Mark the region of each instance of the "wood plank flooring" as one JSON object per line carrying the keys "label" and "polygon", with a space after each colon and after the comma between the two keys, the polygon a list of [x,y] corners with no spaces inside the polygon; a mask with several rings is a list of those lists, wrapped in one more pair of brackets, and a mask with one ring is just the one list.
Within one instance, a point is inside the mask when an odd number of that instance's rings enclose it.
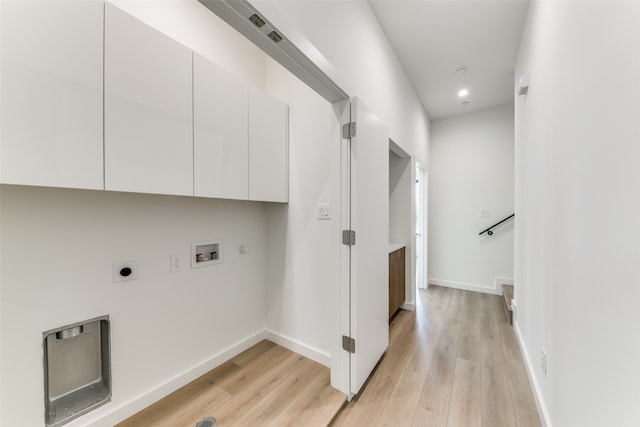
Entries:
{"label": "wood plank flooring", "polygon": [[390,346],[376,370],[357,397],[344,406],[345,395],[331,388],[329,369],[268,341],[260,343],[120,424],[119,427],[145,427],[149,426],[194,427],[198,421],[208,416],[216,417],[219,426],[420,426],[455,427],[540,427],[540,421],[516,338],[503,310],[501,297],[433,286],[426,290],[418,290],[417,311],[400,311],[390,325]]}
{"label": "wood plank flooring", "polygon": [[330,373],[328,368],[269,341],[263,341],[253,347],[121,423],[117,427],[194,427],[198,421],[211,415],[217,419],[216,427],[231,426],[326,426],[344,404],[345,395],[330,387]]}
{"label": "wood plank flooring", "polygon": [[508,322],[502,306],[502,297],[433,286],[426,290],[418,290],[417,312],[401,311],[390,325],[390,346],[374,374],[370,378],[363,391],[344,407],[332,421],[331,426],[421,426],[456,427],[541,427],[540,421],[525,368],[513,329]]}

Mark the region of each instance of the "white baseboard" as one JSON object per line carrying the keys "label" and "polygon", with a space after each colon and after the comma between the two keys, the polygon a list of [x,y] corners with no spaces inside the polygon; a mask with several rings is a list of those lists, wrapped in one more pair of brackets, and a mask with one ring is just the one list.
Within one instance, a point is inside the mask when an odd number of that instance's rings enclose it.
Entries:
{"label": "white baseboard", "polygon": [[499,277],[495,277],[495,285],[496,289],[501,290],[501,285],[503,284],[510,285],[514,285],[514,279],[512,278]]}
{"label": "white baseboard", "polygon": [[401,308],[406,310],[415,311],[416,307],[415,301],[414,303],[412,303],[405,302],[401,304],[400,308]]}
{"label": "white baseboard", "polygon": [[271,330],[265,330],[265,338],[290,350],[306,357],[331,369],[331,355],[309,346],[293,339],[277,333]]}
{"label": "white baseboard", "polygon": [[67,424],[68,427],[90,426],[95,427],[108,427],[113,426],[126,419],[208,372],[263,340],[268,338],[268,333],[263,330],[238,342],[208,359],[184,371],[162,384],[118,406],[105,405],[78,419]]}
{"label": "white baseboard", "polygon": [[524,342],[516,319],[513,325],[518,343],[524,360],[526,369],[533,391],[538,411],[542,416],[543,427],[552,427],[551,421],[542,396],[539,384],[536,379],[533,373],[534,372],[532,364]]}
{"label": "white baseboard", "polygon": [[497,295],[501,295],[501,289],[497,289],[496,287],[491,287],[474,284],[455,282],[437,279],[429,279],[428,283],[430,287],[432,285],[465,290],[478,292]]}

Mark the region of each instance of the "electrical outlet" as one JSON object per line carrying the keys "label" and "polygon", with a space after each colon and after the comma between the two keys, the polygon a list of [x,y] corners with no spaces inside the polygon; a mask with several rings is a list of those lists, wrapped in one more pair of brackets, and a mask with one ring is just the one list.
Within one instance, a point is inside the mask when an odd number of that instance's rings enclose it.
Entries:
{"label": "electrical outlet", "polygon": [[184,266],[184,260],[185,258],[183,254],[172,254],[170,257],[170,272],[179,272],[183,270]]}
{"label": "electrical outlet", "polygon": [[122,282],[136,280],[138,277],[138,265],[136,261],[128,261],[125,262],[113,264],[113,283],[117,283]]}
{"label": "electrical outlet", "polygon": [[546,375],[547,371],[547,357],[546,352],[543,347],[541,350],[541,367],[544,374]]}

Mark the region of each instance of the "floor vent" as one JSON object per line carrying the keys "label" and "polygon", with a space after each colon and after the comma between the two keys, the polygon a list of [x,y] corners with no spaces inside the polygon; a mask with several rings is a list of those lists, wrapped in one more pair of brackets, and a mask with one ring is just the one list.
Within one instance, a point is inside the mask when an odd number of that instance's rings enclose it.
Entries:
{"label": "floor vent", "polygon": [[213,417],[207,417],[197,422],[196,427],[213,427],[215,426],[217,422],[215,418]]}

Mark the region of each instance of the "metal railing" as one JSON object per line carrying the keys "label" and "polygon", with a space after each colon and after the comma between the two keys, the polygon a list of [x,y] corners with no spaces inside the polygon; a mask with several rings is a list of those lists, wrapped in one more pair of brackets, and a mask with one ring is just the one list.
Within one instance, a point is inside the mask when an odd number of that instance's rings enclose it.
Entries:
{"label": "metal railing", "polygon": [[494,234],[493,233],[492,229],[506,221],[515,216],[515,213],[511,215],[502,220],[488,228],[479,233],[479,235],[486,233],[490,236]]}

